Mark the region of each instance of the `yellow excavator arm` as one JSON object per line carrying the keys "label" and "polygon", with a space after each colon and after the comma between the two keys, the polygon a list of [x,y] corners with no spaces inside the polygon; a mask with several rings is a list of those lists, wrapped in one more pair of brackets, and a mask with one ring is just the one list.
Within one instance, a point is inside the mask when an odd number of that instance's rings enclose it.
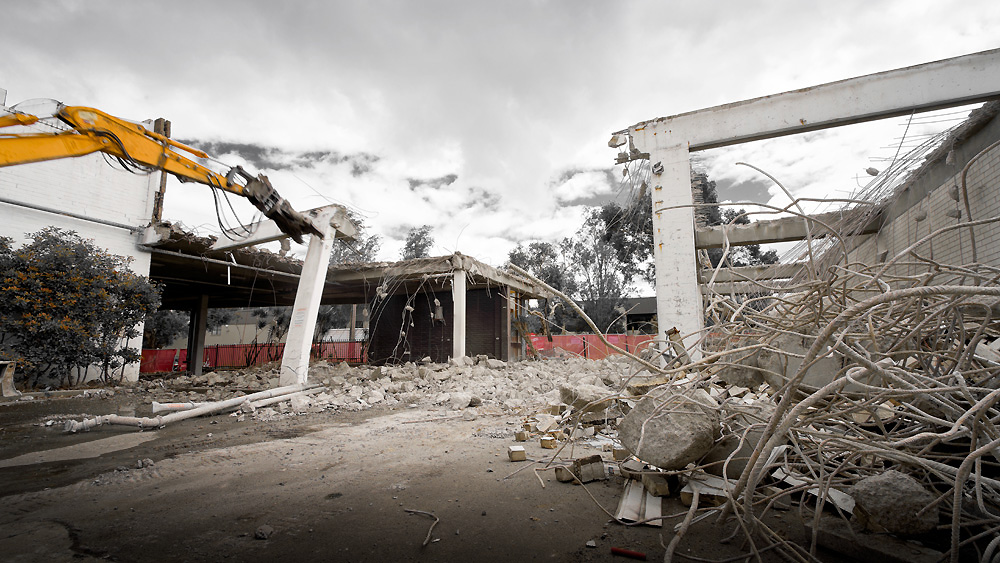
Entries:
{"label": "yellow excavator arm", "polygon": [[[114,117],[93,108],[60,105],[54,115],[73,129],[56,133],[0,133],[0,167],[72,157],[101,152],[117,157],[134,164],[167,172],[184,181],[193,181],[246,197],[284,232],[298,242],[303,242],[303,235],[311,233],[322,236],[310,220],[293,209],[274,189],[265,175],[253,176],[237,165],[223,176],[181,154],[186,153],[199,158],[209,158],[208,154],[148,130],[141,125]],[[18,125],[30,125],[39,119],[23,112],[0,116],[0,128]]]}

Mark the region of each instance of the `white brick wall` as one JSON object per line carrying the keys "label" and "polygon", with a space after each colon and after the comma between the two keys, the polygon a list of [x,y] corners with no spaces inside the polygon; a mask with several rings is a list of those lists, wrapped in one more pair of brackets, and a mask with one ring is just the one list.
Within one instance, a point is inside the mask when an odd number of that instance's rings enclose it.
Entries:
{"label": "white brick wall", "polygon": [[[117,162],[109,164],[100,153],[82,157],[19,165],[0,168],[0,195],[3,199],[72,213],[80,216],[138,227],[149,224],[159,174],[137,175],[121,169]],[[0,202],[0,236],[8,236],[21,243],[26,241],[26,234],[36,232],[47,226],[54,226],[75,231],[84,238],[93,240],[96,245],[114,254],[132,257],[131,267],[137,274],[148,275],[151,255],[137,247],[138,235],[128,230],[95,222],[42,211],[15,204]],[[138,363],[126,368],[125,376],[128,381],[138,380]],[[141,348],[141,337],[129,342],[130,346]],[[0,107],[0,114],[7,112]]]}
{"label": "white brick wall", "polygon": [[[883,228],[878,235],[869,237],[851,255],[852,261],[873,264],[886,250],[890,259],[918,240],[939,229],[968,220],[963,201],[953,199],[950,192],[953,186],[960,186],[961,166],[954,165],[954,174],[920,201]],[[968,173],[966,183],[973,220],[979,220],[1000,216],[1000,146],[989,152],[973,164]],[[972,263],[972,245],[968,228],[962,228],[938,235],[929,243],[923,244],[915,250],[921,256],[943,263],[955,265]],[[974,227],[977,262],[1000,268],[1000,223]],[[904,256],[899,263],[905,264],[889,273],[909,276],[930,271],[928,267]],[[950,211],[961,211],[961,218],[957,219],[946,215]],[[935,283],[957,283],[958,280],[938,279]],[[923,211],[927,218],[918,222],[915,218]],[[940,162],[937,166],[950,166]]]}

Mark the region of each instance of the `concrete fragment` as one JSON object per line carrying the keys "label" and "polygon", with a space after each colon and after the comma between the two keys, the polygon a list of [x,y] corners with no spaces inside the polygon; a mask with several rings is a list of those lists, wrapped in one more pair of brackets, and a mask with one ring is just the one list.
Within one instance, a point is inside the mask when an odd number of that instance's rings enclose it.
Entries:
{"label": "concrete fragment", "polygon": [[610,403],[607,399],[613,394],[607,387],[588,384],[570,385],[565,384],[560,386],[560,397],[562,402],[572,406],[575,410],[585,412],[602,410],[608,407]]}
{"label": "concrete fragment", "polygon": [[496,359],[488,358],[485,363],[486,367],[496,370],[499,369],[503,369],[507,367],[506,362]]}
{"label": "concrete fragment", "polygon": [[255,539],[262,540],[266,540],[273,535],[274,531],[273,527],[265,524],[258,527],[254,535]]}
{"label": "concrete fragment", "polygon": [[646,473],[641,476],[641,481],[645,489],[654,496],[660,497],[669,496],[671,488],[668,480],[665,475],[652,473]]}
{"label": "concrete fragment", "polygon": [[[914,541],[907,541],[885,534],[859,534],[853,531],[850,525],[837,515],[822,515],[816,530],[818,543],[822,547],[846,556],[852,561],[871,563],[934,563],[945,560],[946,554],[926,547]],[[811,519],[807,519],[805,525],[809,536],[813,532]]]}
{"label": "concrete fragment", "polygon": [[604,468],[604,462],[600,455],[594,455],[574,460],[571,469],[581,482],[586,483],[597,480],[604,480],[608,478],[607,473]]}
{"label": "concrete fragment", "polygon": [[555,471],[556,477],[559,482],[575,482],[576,478],[570,468],[565,466],[556,466]]}
{"label": "concrete fragment", "polygon": [[938,523],[938,511],[932,508],[921,515],[917,514],[934,500],[936,496],[927,490],[913,477],[895,470],[888,470],[880,474],[863,479],[848,490],[848,494],[855,499],[854,515],[867,530],[875,532],[886,532],[903,535],[914,535],[926,533],[934,529]]}
{"label": "concrete fragment", "polygon": [[763,429],[774,412],[775,406],[772,402],[759,401],[749,405],[727,403],[723,405],[720,413],[721,417],[727,420],[727,434],[702,458],[702,464],[708,464],[705,471],[718,476],[723,476],[723,469],[727,478],[736,479],[742,474],[753,451],[762,436]]}
{"label": "concrete fragment", "polygon": [[619,438],[623,445],[641,460],[666,470],[682,469],[686,464],[697,460],[710,451],[719,432],[719,420],[718,405],[704,390],[683,388],[665,385],[649,392],[623,420],[619,428]]}
{"label": "concrete fragment", "polygon": [[527,459],[526,454],[526,449],[522,446],[508,446],[508,457],[511,462],[524,461]]}
{"label": "concrete fragment", "polygon": [[457,410],[469,407],[473,399],[472,394],[467,392],[456,392],[450,394],[450,398],[448,399],[449,407],[453,410]]}
{"label": "concrete fragment", "polygon": [[555,449],[557,446],[557,442],[555,438],[550,436],[543,436],[540,440],[540,444],[542,448],[547,449]]}
{"label": "concrete fragment", "polygon": [[515,434],[515,440],[519,442],[523,442],[527,441],[529,432],[525,430],[520,430],[522,431],[517,431]]}

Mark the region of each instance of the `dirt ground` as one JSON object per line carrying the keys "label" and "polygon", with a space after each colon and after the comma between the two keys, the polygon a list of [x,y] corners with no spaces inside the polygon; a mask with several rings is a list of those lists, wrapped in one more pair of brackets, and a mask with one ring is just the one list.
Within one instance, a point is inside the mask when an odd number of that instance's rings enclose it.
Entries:
{"label": "dirt ground", "polygon": [[[107,425],[80,434],[64,434],[60,420],[117,412],[149,417],[150,405],[141,393],[117,392],[114,397],[53,397],[0,403],[0,559],[11,562],[50,561],[380,561],[626,561],[611,553],[612,546],[645,553],[650,561],[661,559],[686,508],[674,497],[663,499],[663,513],[674,515],[663,527],[617,525],[602,508],[614,512],[625,481],[620,477],[581,486],[557,482],[552,471],[533,472],[545,463],[510,462],[505,453],[522,421],[518,414],[480,409],[476,420],[463,420],[460,412],[407,407],[350,413],[327,411],[265,422],[222,415],[187,420],[154,431]],[[735,526],[708,518],[694,525],[678,547],[678,554],[722,560],[744,552],[739,539],[722,544]],[[801,537],[802,525],[791,511],[779,513],[773,524],[785,537]],[[549,460],[554,450],[542,450],[536,441],[526,443],[529,460]],[[603,452],[579,446],[561,453],[568,458]],[[406,509],[433,513],[439,520],[422,546],[435,519]],[[840,561],[836,556],[820,552],[823,561]]]}

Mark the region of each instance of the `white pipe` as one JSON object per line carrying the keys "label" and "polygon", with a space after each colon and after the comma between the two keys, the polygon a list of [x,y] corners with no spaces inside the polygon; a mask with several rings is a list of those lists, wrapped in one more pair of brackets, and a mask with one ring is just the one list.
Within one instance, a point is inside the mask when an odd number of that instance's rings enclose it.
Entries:
{"label": "white pipe", "polygon": [[239,405],[246,401],[251,401],[285,395],[313,388],[317,385],[307,387],[297,384],[277,388],[227,400],[205,404],[190,410],[175,412],[165,416],[158,416],[154,418],[123,417],[116,415],[106,415],[84,420],[80,422],[69,420],[65,423],[64,432],[75,432],[92,428],[104,424],[115,424],[133,426],[141,428],[158,428],[177,421],[213,413]]}

